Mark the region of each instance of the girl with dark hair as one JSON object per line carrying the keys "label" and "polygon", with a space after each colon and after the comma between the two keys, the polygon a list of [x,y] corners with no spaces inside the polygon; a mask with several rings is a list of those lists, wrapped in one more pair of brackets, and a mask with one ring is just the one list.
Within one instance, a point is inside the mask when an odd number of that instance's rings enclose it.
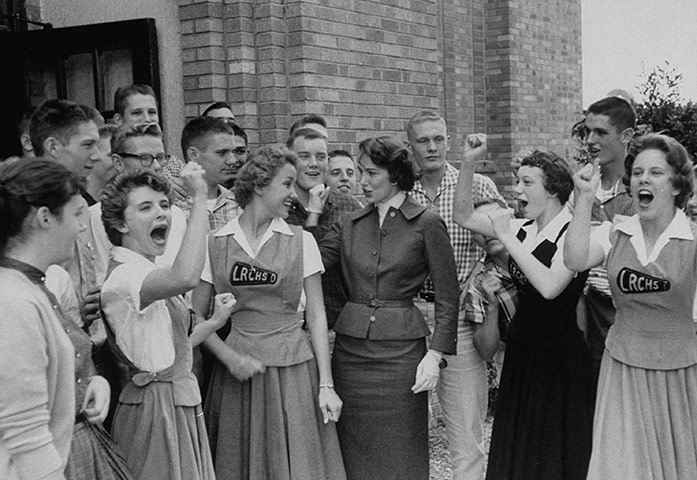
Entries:
{"label": "girl with dark hair", "polygon": [[[439,368],[447,365],[443,355],[455,353],[459,290],[452,246],[443,220],[410,198],[409,193],[417,176],[414,165],[402,143],[391,137],[378,137],[361,141],[358,163],[361,187],[369,204],[361,210],[347,214],[319,244],[326,268],[340,262],[349,299],[340,314],[334,329],[337,335],[332,360],[336,389],[344,401],[343,415],[337,427],[348,478],[357,480],[394,478],[426,480],[429,476],[428,441],[428,390],[434,389],[439,378]],[[435,287],[435,327],[428,351],[425,339],[430,333],[422,314],[413,302],[429,274]]]}
{"label": "girl with dark hair", "polygon": [[131,479],[124,461],[115,451],[115,446],[101,426],[109,408],[109,386],[105,379],[97,375],[91,359],[92,343],[86,333],[64,313],[54,294],[46,286],[46,272],[53,267],[53,278],[61,278],[70,291],[72,287],[68,273],[54,265],[70,259],[80,226],[79,217],[83,208],[79,178],[57,163],[45,160],[26,160],[2,167],[0,174],[0,309],[0,386],[0,479],[49,478],[76,480]]}
{"label": "girl with dark hair", "polygon": [[575,310],[588,273],[577,273],[564,266],[563,243],[572,216],[566,204],[573,187],[572,173],[566,162],[552,152],[537,151],[524,158],[517,173],[518,182],[514,190],[524,220],[513,220],[508,210],[500,209],[485,214],[474,211],[472,195],[474,161],[486,153],[486,135],[476,134],[468,137],[454,201],[453,220],[476,233],[497,238],[509,253],[509,271],[518,291],[519,306],[510,328],[496,406],[486,478],[493,480],[517,479],[522,480],[585,480],[590,452],[594,393],[589,358],[582,333],[577,324]]}
{"label": "girl with dark hair", "polygon": [[[320,277],[323,269],[316,243],[311,234],[284,222],[294,201],[297,157],[291,151],[274,147],[263,147],[252,153],[240,171],[234,187],[235,196],[244,212],[210,237],[208,263],[202,274],[202,282],[194,294],[194,306],[198,312],[207,312],[212,292],[232,292],[238,301],[231,317],[231,330],[220,350],[213,352],[222,360],[214,368],[206,400],[206,418],[217,478],[221,480],[254,479],[319,480],[346,479],[334,424],[341,416],[341,401],[334,391],[329,355],[327,324],[324,309]],[[303,309],[309,337],[302,327]]]}
{"label": "girl with dark hair", "polygon": [[220,327],[226,320],[235,302],[229,294],[216,297],[214,313],[208,321],[200,317],[195,324],[181,296],[197,285],[204,262],[208,216],[206,207],[207,191],[202,168],[194,162],[189,162],[180,175],[193,195],[193,205],[182,245],[171,267],[159,267],[153,260],[165,251],[171,220],[168,180],[149,170],[130,170],[116,176],[105,187],[102,193],[102,221],[113,245],[111,261],[101,295],[101,303],[110,347],[121,364],[127,365],[128,381],[121,392],[113,423],[113,435],[136,479],[158,480],[180,479],[205,480],[214,478],[197,381],[192,372],[192,348]]}
{"label": "girl with dark hair", "polygon": [[591,213],[593,198],[600,181],[599,164],[587,165],[575,175],[575,210],[565,245],[566,263],[573,270],[582,270],[603,263],[607,265],[613,300],[617,308],[615,322],[608,332],[600,373],[593,434],[593,446],[588,479],[597,480],[626,478],[639,479],[678,479],[697,478],[697,340],[695,332],[697,277],[697,226],[689,221],[682,209],[692,193],[694,185],[692,166],[686,151],[680,143],[667,136],[654,134],[638,138],[630,147],[626,161],[624,178],[637,214],[620,223],[604,223],[591,231]]}

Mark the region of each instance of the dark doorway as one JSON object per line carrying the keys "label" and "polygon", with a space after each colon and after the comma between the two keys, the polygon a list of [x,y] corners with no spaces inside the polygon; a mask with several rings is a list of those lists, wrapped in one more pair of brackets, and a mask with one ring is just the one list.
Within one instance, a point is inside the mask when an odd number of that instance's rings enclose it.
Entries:
{"label": "dark doorway", "polygon": [[[7,121],[14,123],[18,116],[49,98],[63,98],[96,107],[108,120],[113,114],[113,93],[119,86],[135,83],[144,83],[152,86],[160,102],[159,65],[155,19],[142,19],[53,29],[49,25],[37,30],[4,31],[0,29],[0,63],[6,68],[5,75],[4,104],[6,108],[3,123]],[[0,159],[20,152],[13,151],[18,147],[15,130],[2,125],[0,144]]]}

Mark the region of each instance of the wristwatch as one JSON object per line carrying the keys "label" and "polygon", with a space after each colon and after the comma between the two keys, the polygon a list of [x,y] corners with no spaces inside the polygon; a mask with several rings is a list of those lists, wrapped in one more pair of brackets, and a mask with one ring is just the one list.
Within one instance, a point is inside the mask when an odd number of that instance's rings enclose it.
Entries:
{"label": "wristwatch", "polygon": [[448,364],[447,360],[443,357],[442,357],[439,363],[439,368],[442,369],[446,368],[448,365]]}

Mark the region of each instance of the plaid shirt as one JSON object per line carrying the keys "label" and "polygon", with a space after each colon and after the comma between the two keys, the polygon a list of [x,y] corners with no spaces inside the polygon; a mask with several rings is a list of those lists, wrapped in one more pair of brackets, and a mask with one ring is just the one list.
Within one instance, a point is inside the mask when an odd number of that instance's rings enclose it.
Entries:
{"label": "plaid shirt", "polygon": [[179,177],[185,165],[183,161],[176,156],[172,155],[167,162],[162,168],[162,174],[168,178],[173,177]]}
{"label": "plaid shirt", "polygon": [[[458,179],[459,171],[446,161],[446,170],[444,175],[433,199],[428,197],[420,181],[416,182],[410,196],[415,200],[441,216],[445,222],[452,244],[460,285],[464,284],[468,275],[478,260],[484,255],[484,251],[472,241],[472,235],[470,231],[459,226],[452,220],[454,196]],[[484,198],[497,198],[505,202],[504,198],[500,195],[493,181],[489,178],[480,174],[475,174],[473,181],[473,193],[475,202]],[[428,293],[433,293],[433,288],[430,278],[425,281],[423,292]]]}
{"label": "plaid shirt", "polygon": [[[314,236],[318,243],[330,231],[331,227],[347,213],[360,209],[362,205],[351,196],[337,194],[330,191],[322,213],[319,217],[317,226],[309,228],[304,226],[309,214],[302,204],[296,200],[290,211],[286,222],[290,225],[302,226]],[[340,264],[328,269],[322,276],[322,284],[325,308],[329,329],[333,328],[340,312],[347,300],[346,294],[343,287],[341,269]]]}
{"label": "plaid shirt", "polygon": [[231,220],[239,216],[242,212],[242,211],[235,199],[234,195],[231,191],[220,185],[218,187],[219,194],[213,209],[209,211],[209,224],[210,232],[213,233],[217,231],[224,226]]}
{"label": "plaid shirt", "polygon": [[[499,329],[502,341],[506,341],[508,328],[517,311],[518,299],[518,292],[507,270],[500,268],[488,255],[481,259],[476,266],[476,272],[473,272],[471,283],[466,293],[461,296],[462,302],[460,310],[461,320],[472,323],[483,323],[486,316],[488,302],[487,297],[481,286],[485,272],[493,270],[500,277],[503,289],[496,294],[499,302]],[[461,321],[459,331],[464,327]]]}

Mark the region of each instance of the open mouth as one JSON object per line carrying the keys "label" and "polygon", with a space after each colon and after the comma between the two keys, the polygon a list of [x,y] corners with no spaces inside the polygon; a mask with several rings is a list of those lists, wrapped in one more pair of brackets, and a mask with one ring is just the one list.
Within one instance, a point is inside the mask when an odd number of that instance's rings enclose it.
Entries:
{"label": "open mouth", "polygon": [[589,148],[588,151],[591,157],[596,157],[599,155],[600,151],[600,149],[594,148]]}
{"label": "open mouth", "polygon": [[653,200],[654,199],[654,195],[650,192],[646,190],[640,190],[638,193],[638,198],[640,207],[645,208],[649,206]]}
{"label": "open mouth", "polygon": [[527,208],[529,202],[527,200],[519,199],[518,200],[519,209],[522,210],[526,209],[526,206]]}
{"label": "open mouth", "polygon": [[344,193],[349,193],[350,191],[350,186],[348,185],[340,185],[336,188],[338,188],[338,190]]}
{"label": "open mouth", "polygon": [[167,239],[168,227],[165,225],[156,227],[152,230],[150,234],[151,238],[156,245],[165,245]]}

